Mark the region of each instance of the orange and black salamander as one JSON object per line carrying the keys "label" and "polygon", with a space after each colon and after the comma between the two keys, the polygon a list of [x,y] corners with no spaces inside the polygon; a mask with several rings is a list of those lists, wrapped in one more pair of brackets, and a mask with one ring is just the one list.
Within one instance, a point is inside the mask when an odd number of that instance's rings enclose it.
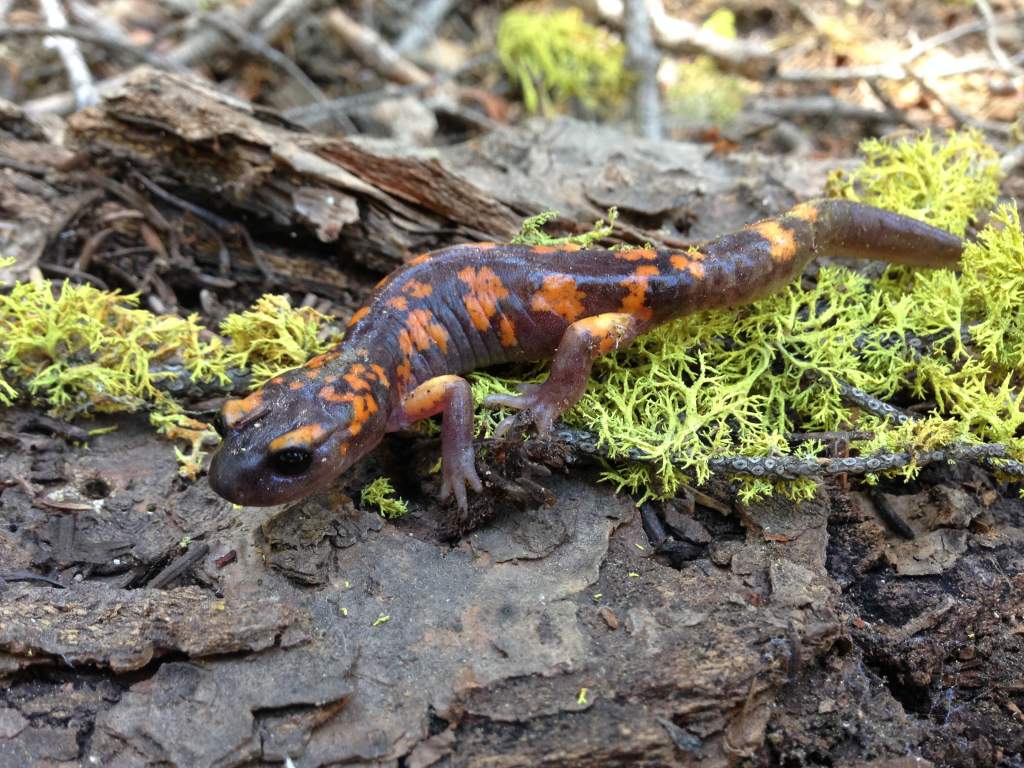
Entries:
{"label": "orange and black salamander", "polygon": [[952,234],[896,214],[844,200],[802,203],[779,217],[767,219],[685,251],[642,249],[615,251],[566,245],[555,247],[480,243],[453,246],[415,258],[383,280],[352,318],[345,338],[334,350],[276,378],[245,398],[227,401],[215,422],[224,439],[210,466],[209,483],[218,494],[238,504],[265,506],[296,500],[325,487],[377,445],[385,433],[442,413],[442,497],[454,495],[461,510],[466,508],[466,486],[480,492],[482,486],[473,462],[471,389],[461,374],[496,363],[553,358],[549,378],[515,396],[492,395],[485,404],[515,409],[542,434],[584,393],[593,359],[623,346],[654,326],[693,311],[743,304],[776,290],[798,277],[809,260],[819,254],[884,260],[914,266],[951,266],[959,259],[963,242]]}

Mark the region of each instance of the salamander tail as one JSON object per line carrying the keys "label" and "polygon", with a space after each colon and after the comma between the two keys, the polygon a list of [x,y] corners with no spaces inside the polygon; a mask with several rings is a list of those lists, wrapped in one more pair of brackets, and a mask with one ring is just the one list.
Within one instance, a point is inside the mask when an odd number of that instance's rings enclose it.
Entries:
{"label": "salamander tail", "polygon": [[880,260],[916,267],[953,267],[959,261],[964,245],[962,239],[944,230],[896,213],[841,199],[827,199],[800,204],[785,215],[805,220],[812,225],[815,249],[824,255]]}

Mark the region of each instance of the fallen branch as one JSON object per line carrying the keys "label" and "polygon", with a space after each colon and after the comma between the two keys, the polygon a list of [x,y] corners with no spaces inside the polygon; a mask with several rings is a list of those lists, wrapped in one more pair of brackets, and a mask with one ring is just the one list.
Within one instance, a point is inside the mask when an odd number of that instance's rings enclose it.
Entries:
{"label": "fallen branch", "polygon": [[430,74],[406,59],[400,54],[375,31],[360,24],[338,8],[332,8],[326,15],[326,25],[336,33],[362,62],[387,79],[404,84],[425,84],[431,81]]}

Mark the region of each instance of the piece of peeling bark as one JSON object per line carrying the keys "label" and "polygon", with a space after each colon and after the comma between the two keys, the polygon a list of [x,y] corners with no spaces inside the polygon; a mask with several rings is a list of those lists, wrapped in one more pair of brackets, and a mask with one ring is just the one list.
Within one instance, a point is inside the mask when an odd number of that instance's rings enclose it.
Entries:
{"label": "piece of peeling bark", "polygon": [[74,665],[91,664],[121,672],[139,669],[161,655],[177,651],[194,658],[243,651],[258,651],[272,646],[297,615],[288,605],[261,600],[250,602],[235,600],[229,604],[196,587],[169,590],[116,590],[102,585],[82,584],[69,591],[16,584],[9,586],[0,601],[0,652],[30,664],[44,657]]}

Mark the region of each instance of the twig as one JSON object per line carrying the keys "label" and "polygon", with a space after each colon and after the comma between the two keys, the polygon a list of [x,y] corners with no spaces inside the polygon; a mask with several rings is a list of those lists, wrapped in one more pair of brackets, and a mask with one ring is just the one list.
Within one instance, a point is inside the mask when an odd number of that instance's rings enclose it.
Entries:
{"label": "twig", "polygon": [[[783,455],[755,456],[714,456],[708,462],[712,472],[728,475],[742,475],[766,479],[789,480],[800,478],[821,478],[849,474],[871,474],[904,468],[912,465],[921,467],[934,462],[963,460],[985,462],[995,459],[1002,460],[992,468],[1004,475],[1024,475],[1024,464],[1006,459],[1007,448],[1000,444],[969,444],[957,442],[929,451],[880,452],[861,457],[815,458]],[[618,452],[613,456],[607,448],[600,446],[596,435],[588,431],[557,424],[551,435],[553,439],[565,444],[580,454],[615,460],[650,462],[655,458],[638,449],[630,449],[623,453]],[[681,463],[684,457],[680,456],[674,463]]]}
{"label": "twig", "polygon": [[[865,79],[883,79],[902,80],[908,77],[905,67],[926,53],[968,35],[986,31],[990,25],[987,20],[964,23],[914,44],[903,54],[892,61],[879,64],[823,70],[798,70],[778,73],[775,79],[791,82],[814,82],[831,83]],[[947,68],[930,72],[931,77],[942,77],[990,68],[991,62],[972,64],[967,67],[958,62],[952,62]],[[992,17],[992,24],[1014,24],[1024,20],[1024,11]]]}
{"label": "twig", "polygon": [[[259,36],[265,40],[273,38],[290,21],[308,11],[318,0],[256,0],[231,18],[243,29],[256,29]],[[232,39],[215,26],[208,25],[200,27],[166,56],[174,65],[186,68],[203,61],[230,47]],[[76,108],[73,94],[62,93],[28,101],[21,106],[28,115],[48,113],[65,114]],[[100,82],[97,86],[98,91],[102,94],[119,87],[125,83],[131,73],[123,73]]]}
{"label": "twig", "polygon": [[848,404],[857,407],[873,415],[900,425],[907,423],[915,418],[886,402],[865,392],[864,391],[845,382],[839,382],[839,396]]}
{"label": "twig", "polygon": [[1012,129],[1010,125],[975,118],[947,101],[927,80],[916,73],[912,68],[907,67],[907,76],[916,83],[921,89],[938,103],[953,119],[959,127],[966,125],[980,130],[1007,136],[1011,134]]}
{"label": "twig", "polygon": [[904,113],[898,110],[880,110],[849,103],[828,95],[815,96],[765,99],[758,99],[748,103],[748,109],[783,118],[814,117],[826,117],[846,119],[869,123],[883,123],[912,124]]}
{"label": "twig", "polygon": [[986,26],[985,30],[987,47],[998,65],[1004,72],[1018,76],[1021,72],[1020,68],[1015,66],[1001,47],[997,38],[995,17],[988,0],[974,0],[985,21]]}
{"label": "twig", "polygon": [[413,13],[408,18],[405,29],[393,46],[394,51],[403,56],[424,46],[459,0],[427,0],[418,4]]}
{"label": "twig", "polygon": [[332,8],[326,15],[327,26],[338,35],[361,61],[386,78],[404,84],[425,84],[431,81],[431,76],[425,71],[402,56],[375,31],[357,22],[338,8]]}
{"label": "twig", "polygon": [[494,60],[495,56],[494,52],[487,52],[471,59],[455,69],[437,73],[428,82],[399,86],[390,83],[383,88],[374,91],[349,95],[318,104],[295,107],[284,112],[285,117],[296,122],[307,123],[319,119],[327,108],[349,111],[362,108],[380,101],[425,92],[459,76]]}
{"label": "twig", "polygon": [[[217,27],[234,39],[241,47],[253,54],[263,58],[283,71],[294,80],[319,104],[323,105],[327,100],[327,96],[296,62],[257,36],[251,33],[232,19],[214,14],[208,13],[201,16],[204,21]],[[356,132],[356,127],[342,111],[326,109],[326,113],[335,118],[339,126],[351,132]]]}
{"label": "twig", "polygon": [[[77,106],[82,108],[94,105],[99,102],[99,96],[90,71],[76,40],[65,35],[46,37],[43,45],[55,48],[60,56],[68,76]],[[48,25],[53,28],[63,30],[69,26],[65,13],[58,0],[39,0],[39,4]]]}
{"label": "twig", "polygon": [[[690,22],[669,16],[660,0],[647,0],[647,8],[653,27],[653,38],[660,48],[679,53],[697,53],[709,56],[725,69],[738,72],[753,77],[759,77],[774,70],[778,63],[776,55],[768,46],[752,40],[735,40],[723,37]],[[585,0],[582,4],[589,11],[611,26],[622,30],[625,23],[625,0]]]}
{"label": "twig", "polygon": [[180,73],[187,73],[188,69],[160,55],[118,40],[104,33],[76,26],[59,27],[47,26],[29,26],[19,25],[11,27],[0,27],[0,40],[13,37],[23,37],[60,36],[103,47],[136,60],[143,61],[159,68],[171,69]]}
{"label": "twig", "polygon": [[[131,177],[138,181],[152,194],[177,207],[190,213],[220,233],[238,237],[246,252],[264,276],[264,285],[273,285],[278,282],[277,275],[256,247],[247,229],[242,224],[225,219],[203,208],[170,193],[140,173],[134,172]],[[228,257],[221,241],[220,261],[223,268]]]}
{"label": "twig", "polygon": [[1000,160],[1000,169],[1005,176],[1008,176],[1017,169],[1018,166],[1024,164],[1024,144],[1018,144],[1015,148],[1006,153]]}
{"label": "twig", "polygon": [[194,542],[189,546],[188,551],[173,561],[156,575],[146,586],[153,589],[161,589],[189,571],[209,553],[211,547],[205,542]]}
{"label": "twig", "polygon": [[625,0],[624,22],[625,26],[625,40],[628,52],[629,67],[637,73],[638,77],[634,92],[636,115],[640,134],[649,139],[660,139],[662,135],[661,104],[657,73],[660,57],[652,39],[651,20],[647,10],[646,0]]}

